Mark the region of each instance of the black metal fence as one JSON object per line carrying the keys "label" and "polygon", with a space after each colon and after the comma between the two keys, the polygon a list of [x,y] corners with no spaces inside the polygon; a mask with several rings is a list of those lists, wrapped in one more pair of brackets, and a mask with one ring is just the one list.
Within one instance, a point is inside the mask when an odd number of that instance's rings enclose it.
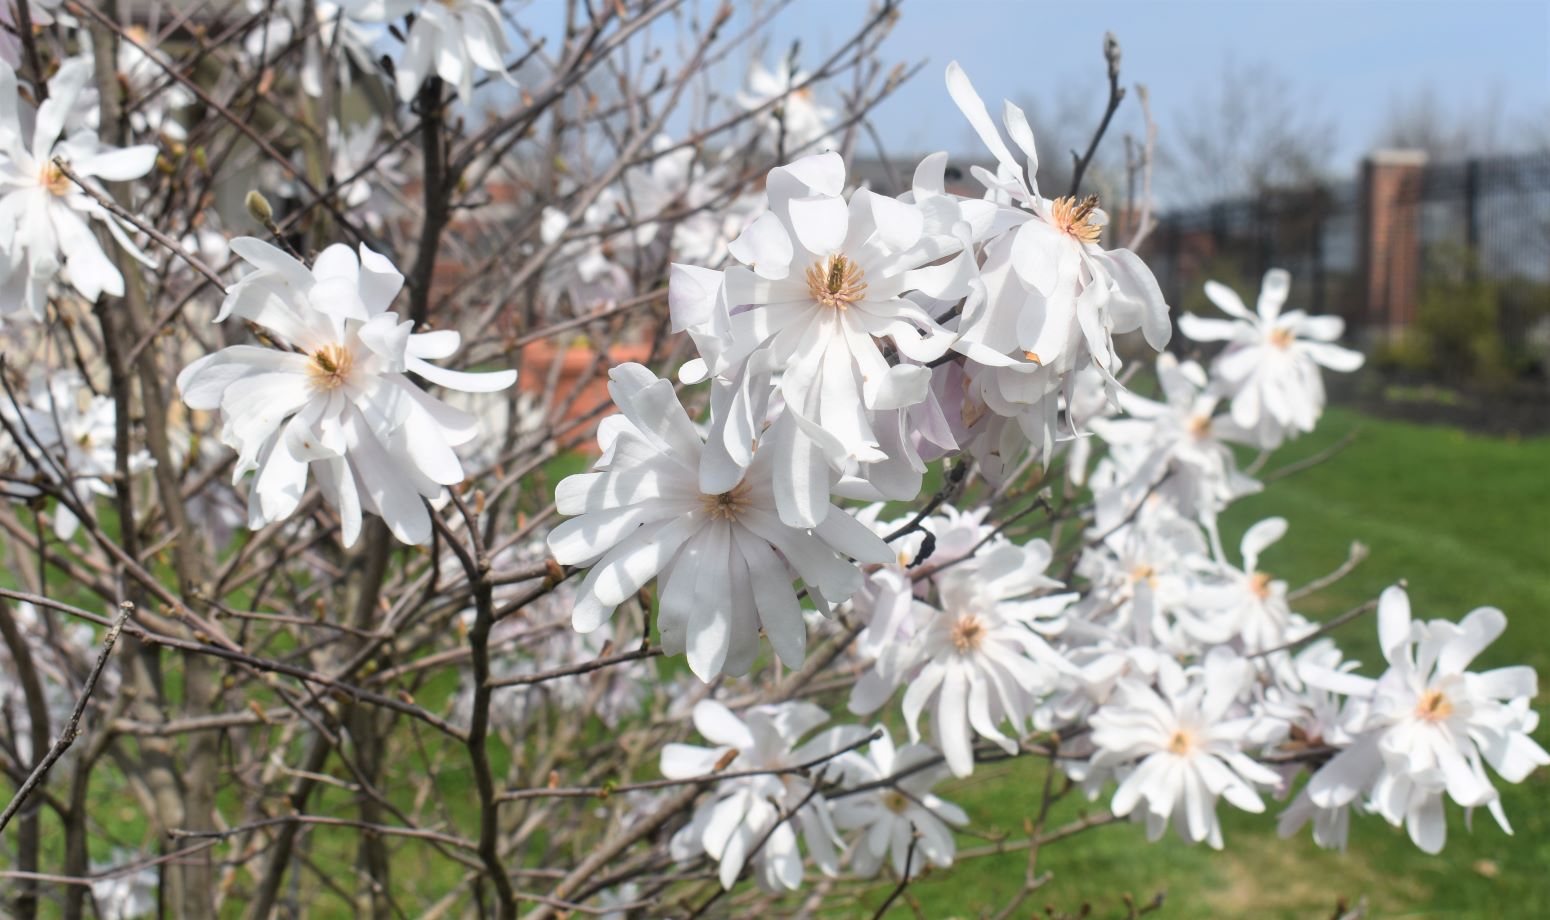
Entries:
{"label": "black metal fence", "polygon": [[[1529,335],[1534,323],[1550,323],[1550,152],[1420,165],[1418,181],[1409,181],[1387,196],[1373,194],[1371,168],[1358,179],[1260,195],[1162,215],[1143,252],[1174,307],[1205,309],[1200,287],[1211,277],[1236,286],[1250,303],[1262,272],[1274,266],[1290,269],[1294,278],[1289,307],[1341,315],[1359,329],[1384,321],[1373,310],[1374,273],[1400,271],[1414,276],[1402,279],[1403,296],[1422,303],[1441,286],[1483,280],[1500,287],[1498,319],[1509,339]],[[1397,227],[1410,234],[1409,253],[1399,259],[1392,246],[1373,246],[1374,233],[1395,232]]]}

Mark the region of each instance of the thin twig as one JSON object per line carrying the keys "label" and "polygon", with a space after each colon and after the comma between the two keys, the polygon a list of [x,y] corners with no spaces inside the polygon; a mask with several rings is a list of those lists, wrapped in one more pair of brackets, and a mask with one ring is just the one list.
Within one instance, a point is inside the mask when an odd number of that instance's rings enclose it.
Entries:
{"label": "thin twig", "polygon": [[78,736],[80,723],[91,696],[108,661],[124,625],[134,610],[134,606],[126,602],[120,606],[120,611],[104,637],[99,655],[84,683],[73,710],[60,735],[48,752],[24,782],[0,816],[0,832],[4,829],[28,797],[42,782],[55,763],[62,757]]}
{"label": "thin twig", "polygon": [[1070,197],[1077,196],[1084,176],[1094,157],[1115,113],[1127,93],[1119,82],[1121,53],[1119,44],[1113,32],[1105,34],[1104,55],[1108,66],[1109,96],[1105,111],[1085,153],[1079,156],[1073,149],[1072,154],[1074,163],[1073,174],[1069,192]]}

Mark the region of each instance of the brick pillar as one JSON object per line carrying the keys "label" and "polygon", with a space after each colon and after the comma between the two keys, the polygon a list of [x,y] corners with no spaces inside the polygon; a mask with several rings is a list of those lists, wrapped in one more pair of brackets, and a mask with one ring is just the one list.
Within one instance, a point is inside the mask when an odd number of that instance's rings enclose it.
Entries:
{"label": "brick pillar", "polygon": [[1420,207],[1422,175],[1426,160],[1424,151],[1400,150],[1376,151],[1363,161],[1360,195],[1362,270],[1366,309],[1364,323],[1369,333],[1386,339],[1404,330],[1415,318],[1420,285],[1421,259]]}

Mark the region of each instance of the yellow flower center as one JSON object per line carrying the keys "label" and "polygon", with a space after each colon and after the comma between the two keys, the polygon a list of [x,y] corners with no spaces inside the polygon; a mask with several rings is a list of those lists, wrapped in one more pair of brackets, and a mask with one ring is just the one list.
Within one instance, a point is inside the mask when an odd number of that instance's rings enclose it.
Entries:
{"label": "yellow flower center", "polygon": [[747,503],[747,494],[752,489],[748,481],[742,481],[727,492],[715,494],[702,494],[701,499],[702,507],[711,518],[718,520],[735,521]]}
{"label": "yellow flower center", "polygon": [[57,196],[65,196],[70,190],[72,183],[64,173],[51,159],[43,167],[39,176],[39,182],[50,194]]}
{"label": "yellow flower center", "polygon": [[843,255],[834,254],[807,268],[806,278],[811,296],[821,305],[842,311],[862,299],[867,288],[863,272],[857,264]]}
{"label": "yellow flower center", "polygon": [[1193,733],[1180,729],[1175,731],[1170,738],[1168,745],[1168,751],[1179,756],[1188,756],[1196,749],[1197,741]]}
{"label": "yellow flower center", "polygon": [[1270,594],[1270,584],[1272,580],[1272,574],[1265,572],[1255,572],[1250,576],[1249,585],[1251,592],[1260,599],[1267,599]]}
{"label": "yellow flower center", "polygon": [[984,641],[987,630],[983,620],[976,614],[964,614],[957,619],[953,625],[951,632],[952,643],[959,652],[970,652],[978,649]]}
{"label": "yellow flower center", "polygon": [[1295,341],[1295,334],[1290,330],[1283,327],[1279,327],[1272,330],[1269,336],[1269,342],[1275,348],[1284,350],[1289,348]]}
{"label": "yellow flower center", "polygon": [[1445,721],[1452,715],[1453,705],[1446,695],[1437,690],[1427,690],[1421,697],[1416,708],[1416,716],[1421,720],[1435,723]]}
{"label": "yellow flower center", "polygon": [[1129,574],[1130,579],[1132,583],[1139,583],[1144,581],[1151,585],[1155,586],[1156,580],[1156,569],[1152,566],[1144,563],[1134,566]]}
{"label": "yellow flower center", "polygon": [[1186,426],[1189,433],[1194,437],[1198,439],[1204,439],[1210,434],[1211,428],[1211,418],[1205,414],[1198,414],[1191,417],[1188,421]]}
{"label": "yellow flower center", "polygon": [[353,364],[353,354],[346,346],[338,344],[330,344],[319,349],[311,355],[311,362],[308,368],[314,385],[325,391],[331,391],[341,386],[348,380]]}
{"label": "yellow flower center", "polygon": [[1098,243],[1103,227],[1092,222],[1091,217],[1098,205],[1098,198],[1094,195],[1090,195],[1080,200],[1073,197],[1058,198],[1051,202],[1051,215],[1052,221],[1057,230],[1083,244],[1093,244]]}
{"label": "yellow flower center", "polygon": [[896,814],[903,814],[907,809],[910,803],[908,798],[896,790],[891,789],[883,794],[883,803],[888,810]]}

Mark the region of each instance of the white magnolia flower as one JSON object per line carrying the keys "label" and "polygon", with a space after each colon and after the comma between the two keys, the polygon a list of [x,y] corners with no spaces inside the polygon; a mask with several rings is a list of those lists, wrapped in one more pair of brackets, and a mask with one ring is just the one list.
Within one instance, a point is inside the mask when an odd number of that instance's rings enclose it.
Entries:
{"label": "white magnolia flower", "polygon": [[[1200,525],[1182,516],[1158,496],[1143,498],[1139,508],[1126,492],[1111,504],[1108,494],[1100,490],[1106,463],[1094,473],[1094,490],[1100,493],[1093,532],[1103,538],[1084,550],[1076,570],[1092,587],[1077,608],[1085,615],[1074,618],[1064,636],[1069,640],[1087,642],[1107,652],[1115,652],[1144,674],[1154,674],[1158,654],[1187,654],[1195,651],[1195,644],[1182,634],[1176,619],[1187,606],[1192,585],[1188,563],[1208,550]],[[1088,688],[1100,698],[1112,684],[1105,680]],[[1101,670],[1110,679],[1117,675],[1107,667]]]}
{"label": "white magnolia flower", "polygon": [[[642,250],[655,246],[669,251],[673,258],[697,265],[718,265],[725,259],[727,248],[762,207],[756,196],[742,193],[728,201],[724,200],[737,185],[737,173],[726,164],[703,164],[694,146],[677,144],[670,138],[661,134],[653,140],[653,157],[648,164],[628,170],[623,177],[623,201],[616,195],[607,204],[615,216],[623,209],[639,224],[632,235],[634,248]],[[671,240],[667,239],[663,229],[671,229]]]}
{"label": "white magnolia flower", "polygon": [[635,882],[626,882],[618,886],[605,889],[595,896],[596,907],[604,912],[597,915],[598,920],[631,920],[632,910],[628,909],[628,905],[638,904],[640,900],[640,885]]}
{"label": "white magnolia flower", "polygon": [[746,90],[737,94],[737,102],[746,110],[759,109],[774,99],[781,98],[773,110],[774,114],[761,119],[761,123],[769,125],[767,139],[772,147],[780,146],[781,152],[810,150],[821,151],[835,148],[837,144],[830,133],[837,116],[836,110],[818,99],[808,74],[784,63],[768,69],[756,60],[750,68]]}
{"label": "white magnolia flower", "polygon": [[[1289,724],[1289,735],[1281,748],[1292,752],[1348,747],[1353,739],[1351,728],[1359,729],[1364,722],[1367,700],[1347,698],[1323,687],[1305,683],[1300,674],[1311,669],[1320,673],[1347,673],[1360,666],[1358,662],[1345,660],[1333,640],[1319,639],[1289,658],[1283,656],[1272,671],[1276,683],[1266,694],[1266,711]],[[1320,847],[1344,850],[1348,839],[1351,809],[1348,804],[1325,808],[1315,805],[1306,786],[1278,817],[1278,831],[1281,837],[1293,836],[1306,824],[1312,823],[1314,840]],[[1283,790],[1289,790],[1300,765],[1294,762],[1282,766]]]}
{"label": "white magnolia flower", "polygon": [[136,25],[125,29],[126,34],[135,41],[120,41],[117,51],[117,64],[122,78],[128,89],[128,96],[135,104],[129,115],[130,126],[138,134],[152,132],[179,143],[187,139],[187,131],[176,119],[174,113],[193,104],[197,98],[180,83],[167,81],[168,68],[175,66],[155,44],[156,39],[142,26]]}
{"label": "white magnolia flower", "polygon": [[[18,27],[16,5],[17,0],[0,0],[0,60],[14,68],[22,66],[22,52],[23,48]],[[36,27],[51,25],[55,20],[51,12],[61,6],[61,0],[42,0],[29,3],[29,12],[32,24]]]}
{"label": "white magnolia flower", "polygon": [[[98,650],[95,636],[90,626],[81,622],[61,622],[42,616],[33,604],[19,600],[11,608],[14,623],[29,648],[32,658],[31,666],[38,678],[49,724],[56,729],[69,720],[77,698],[79,676],[90,668]],[[27,690],[18,676],[21,672],[5,642],[0,642],[0,718],[4,719],[8,733],[7,746],[14,745],[14,755],[31,763],[46,752],[33,749],[31,712]],[[100,679],[99,689],[107,695],[116,694],[120,685],[120,672],[117,660],[107,665]],[[80,752],[72,748],[66,756],[75,757]]]}
{"label": "white magnolia flower", "polygon": [[[1055,686],[1058,676],[1072,668],[1034,629],[1045,626],[1069,606],[1075,594],[1048,594],[1061,584],[1042,574],[1053,556],[1047,543],[1036,540],[1023,547],[1005,543],[945,571],[939,586],[941,608],[927,627],[915,636],[907,653],[917,670],[901,703],[912,743],[919,741],[918,717],[934,699],[934,734],[952,772],[962,778],[974,770],[971,730],[1011,753],[1017,749],[1016,737],[1023,733],[1037,701]],[[998,726],[1011,724],[1014,738],[1003,734]]]}
{"label": "white magnolia flower", "polygon": [[340,183],[338,193],[343,204],[364,217],[370,227],[379,228],[405,203],[400,190],[408,185],[407,175],[402,168],[404,156],[400,150],[391,150],[384,155],[378,145],[381,135],[381,119],[373,115],[365,122],[344,128],[338,120],[329,120],[329,146],[333,154],[333,181]]}
{"label": "white magnolia flower", "polygon": [[[159,876],[154,866],[128,872],[116,872],[106,877],[95,877],[90,887],[97,914],[103,920],[134,920],[157,913]],[[94,866],[94,877],[114,869],[110,866]],[[115,852],[115,862],[128,861],[128,854]]]}
{"label": "white magnolia flower", "polygon": [[425,360],[451,357],[461,340],[451,329],[412,335],[412,324],[387,309],[403,285],[403,277],[386,258],[362,246],[358,255],[342,244],[329,246],[310,269],[276,248],[250,237],[231,242],[232,251],[254,268],[229,289],[216,321],[234,315],[262,327],[278,347],[232,346],[191,363],[178,377],[178,387],[190,409],[220,411],[222,442],[239,452],[233,482],[256,470],[249,498],[249,526],[255,529],[290,516],[300,504],[310,473],[315,473],[325,498],[340,513],[342,542],[352,546],[359,534],[363,510],[381,516],[398,540],[415,545],[428,541],[433,526],[424,500],[440,498],[445,487],[461,482],[465,473],[453,447],[479,436],[476,419],[431,397],[406,376],[407,372],[450,389],[488,393],[509,387],[516,379],[515,370],[478,375],[445,370]]}
{"label": "white magnolia flower", "polygon": [[852,844],[852,867],[863,876],[875,875],[885,859],[889,861],[897,878],[916,877],[928,863],[943,868],[950,866],[956,853],[952,827],[968,825],[968,815],[956,805],[938,797],[930,790],[949,773],[943,764],[921,767],[938,756],[929,746],[913,744],[897,749],[885,728],[875,729],[881,734],[868,745],[866,757],[848,761],[849,785],[868,785],[900,777],[889,784],[867,792],[834,799],[833,818],[839,829],[863,831]]}
{"label": "white magnolia flower", "polygon": [[1085,486],[1098,439],[1088,435],[1094,422],[1112,416],[1118,408],[1109,397],[1107,385],[1100,371],[1090,366],[1073,375],[1065,396],[1064,410],[1073,432],[1064,468],[1067,477],[1077,486]]}
{"label": "white magnolia flower", "polygon": [[1365,701],[1364,721],[1355,740],[1315,773],[1305,790],[1314,805],[1323,809],[1339,809],[1365,794],[1368,806],[1396,826],[1404,823],[1413,842],[1426,853],[1439,853],[1446,841],[1445,795],[1467,809],[1486,806],[1504,831],[1511,832],[1497,792],[1486,773],[1487,762],[1507,782],[1520,783],[1536,768],[1550,763],[1550,756],[1531,736],[1539,721],[1527,702],[1537,694],[1537,676],[1530,666],[1511,666],[1478,673],[1467,670],[1473,659],[1505,631],[1506,617],[1499,609],[1485,607],[1474,610],[1460,622],[1412,620],[1408,595],[1398,586],[1385,590],[1379,601],[1379,640],[1390,668],[1377,680],[1306,666],[1301,673],[1307,682]]}
{"label": "white magnolia flower", "polygon": [[947,83],[950,95],[998,162],[998,172],[974,171],[991,192],[1013,205],[996,218],[1000,230],[988,245],[984,270],[985,298],[967,304],[959,327],[971,358],[989,363],[993,353],[1008,398],[1027,403],[1054,389],[1058,378],[1092,363],[1111,378],[1120,367],[1111,336],[1140,328],[1149,346],[1160,351],[1172,335],[1167,306],[1152,273],[1134,253],[1124,249],[1104,250],[1099,242],[1106,218],[1095,197],[1046,199],[1039,192],[1036,177],[1038,162],[1032,132],[1024,113],[1008,102],[1003,115],[1007,133],[1027,158],[1020,166],[961,67],[955,62],[948,66]]}
{"label": "white magnolia flower", "polygon": [[[629,269],[614,258],[614,239],[594,232],[580,237],[563,242],[546,262],[540,284],[540,300],[552,311],[563,300],[567,300],[574,313],[581,314],[603,307],[610,307],[635,292]],[[554,207],[544,207],[540,223],[540,240],[547,245],[559,239],[573,226],[565,213]],[[578,226],[587,229],[600,229],[610,218],[618,200],[606,193],[586,209]]]}
{"label": "white magnolia flower", "polygon": [[101,181],[127,181],[146,175],[155,163],[156,149],[152,146],[114,148],[103,145],[94,131],[75,117],[74,109],[93,76],[92,59],[84,56],[66,60],[48,84],[49,97],[33,112],[20,106],[15,71],[0,62],[0,316],[25,307],[39,320],[44,316],[49,283],[63,269],[71,285],[89,301],[104,295],[123,296],[125,279],[103,250],[89,220],[100,220],[123,248],[148,265],[154,265],[134,244],[116,218],[82,190],[53,163],[56,157],[105,197]]}
{"label": "white magnolia flower", "polygon": [[[985,520],[991,508],[985,505],[965,513],[945,504],[919,523],[921,527],[888,543],[897,553],[894,564],[868,568],[862,587],[852,599],[851,609],[867,626],[857,636],[854,648],[857,657],[870,665],[853,687],[849,702],[850,711],[859,715],[874,712],[886,703],[914,666],[912,641],[938,617],[936,609],[918,601],[950,571],[949,564],[1006,543]],[[913,515],[885,522],[877,518],[884,506],[878,503],[859,512],[856,516],[882,538],[906,528]],[[924,565],[941,570],[921,580],[911,570]]]}
{"label": "white magnolia flower", "polygon": [[[337,79],[340,87],[348,91],[352,84],[353,72],[373,73],[377,70],[372,45],[376,38],[355,19],[351,4],[321,0],[245,0],[249,13],[265,16],[244,38],[244,52],[256,62],[262,60],[267,66],[292,43],[299,28],[307,34],[301,56],[299,79],[304,92],[315,98],[322,98],[327,79]],[[303,21],[310,7],[314,26],[308,29]]]}
{"label": "white magnolia flower", "polygon": [[[798,889],[803,878],[802,858],[797,846],[799,830],[816,865],[828,876],[837,873],[839,839],[825,797],[814,788],[847,772],[847,762],[860,758],[852,752],[839,753],[864,738],[865,729],[856,725],[838,726],[801,741],[829,718],[821,708],[806,701],[757,706],[745,711],[742,719],[718,701],[701,700],[692,711],[695,727],[715,748],[670,742],[661,750],[661,772],[668,779],[699,778],[716,771],[719,764],[725,772],[774,771],[722,780],[700,803],[691,821],[674,836],[669,847],[674,858],[683,862],[702,852],[718,862],[722,887],[731,889],[751,854],[755,858],[754,871],[760,885],[771,891]],[[791,768],[817,761],[822,763],[803,774]],[[763,840],[756,855],[751,852]]]}
{"label": "white magnolia flower", "polygon": [[466,105],[471,102],[476,74],[480,71],[490,72],[514,84],[506,69],[504,58],[511,50],[497,5],[489,0],[345,0],[350,15],[363,22],[390,23],[413,13],[415,21],[409,29],[403,54],[395,63],[396,87],[400,100],[406,103],[412,101],[427,78],[437,76],[457,90],[460,99]]}
{"label": "white magnolia flower", "polygon": [[1164,495],[1182,515],[1211,519],[1233,499],[1259,490],[1261,485],[1240,472],[1227,441],[1237,434],[1227,419],[1214,417],[1218,397],[1207,393],[1207,377],[1195,362],[1181,362],[1166,352],[1156,362],[1157,379],[1164,396],[1162,403],[1147,399],[1127,390],[1117,394],[1119,404],[1127,416],[1092,419],[1091,429],[1110,445],[1110,456],[1127,480],[1125,492],[1136,500],[1149,493]]}
{"label": "white magnolia flower", "polygon": [[889,459],[870,413],[906,407],[925,400],[932,375],[922,364],[888,364],[880,339],[913,360],[926,363],[944,354],[953,339],[921,306],[901,295],[913,289],[950,299],[964,283],[958,273],[925,266],[950,252],[951,242],[924,236],[925,217],[918,207],[862,190],[842,198],[846,170],[839,155],[827,152],[772,170],[765,185],[770,210],[755,220],[729,248],[741,264],[726,271],[724,287],[704,271],[675,265],[670,294],[675,328],[709,327],[721,333],[715,350],[684,367],[685,382],[716,374],[732,382],[728,410],[718,413],[718,439],[739,466],[750,463],[753,428],[765,419],[773,374],[785,409],[771,437],[783,459],[777,466],[781,518],[792,526],[815,526],[827,508],[828,476],[812,474],[826,465],[839,473],[855,463],[877,463]]}
{"label": "white magnolia flower", "polygon": [[[95,496],[110,497],[115,494],[117,429],[114,399],[92,393],[78,372],[64,369],[47,378],[35,376],[29,385],[29,403],[15,413],[8,401],[0,404],[0,413],[24,440],[21,445],[12,444],[9,431],[0,433],[0,454],[12,454],[26,475],[37,476],[68,489],[80,504],[89,507]],[[53,527],[56,538],[67,541],[73,537],[80,523],[73,511],[61,502],[55,509]],[[130,452],[129,471],[136,474],[155,465],[151,457],[144,449]],[[19,483],[7,483],[7,490],[18,495],[36,494],[30,487]],[[47,454],[46,458],[35,457],[39,449]]]}
{"label": "white magnolia flower", "polygon": [[1254,654],[1283,646],[1313,627],[1292,612],[1287,601],[1287,583],[1258,568],[1261,553],[1284,536],[1288,526],[1285,518],[1273,517],[1258,522],[1246,531],[1240,543],[1242,567],[1238,568],[1223,560],[1201,560],[1202,579],[1190,587],[1189,606],[1201,615],[1187,626],[1200,641],[1214,643],[1233,642],[1245,654]]}
{"label": "white magnolia flower", "polygon": [[714,493],[701,489],[706,469],[718,463],[677,399],[673,386],[636,363],[613,368],[609,389],[620,412],[599,425],[599,442],[604,452],[595,472],[568,477],[556,489],[557,511],[577,517],[556,527],[549,536],[550,550],[562,564],[592,566],[581,586],[573,620],[576,629],[588,633],[608,621],[615,609],[655,577],[658,581],[659,627],[668,654],[686,653],[693,672],[706,682],[719,673],[742,675],[754,664],[761,628],[782,661],[795,668],[805,658],[806,628],[792,578],[800,578],[820,612],[849,597],[861,583],[860,571],[846,557],[869,563],[890,562],[895,556],[885,543],[847,513],[834,509],[813,529],[790,528],[777,516],[772,451],[758,448],[749,467],[724,478],[726,487]]}
{"label": "white magnolia flower", "polygon": [[1250,312],[1235,291],[1212,280],[1205,285],[1206,296],[1233,319],[1210,319],[1188,314],[1179,317],[1180,331],[1195,341],[1224,341],[1229,344],[1213,363],[1213,377],[1232,400],[1231,415],[1241,429],[1253,433],[1261,447],[1277,447],[1286,437],[1311,431],[1324,408],[1325,394],[1319,367],[1347,373],[1362,367],[1363,355],[1332,343],[1344,333],[1344,320],[1333,316],[1310,316],[1301,310],[1281,313],[1290,287],[1290,274],[1281,269],[1270,269],[1264,278],[1255,314]]}
{"label": "white magnolia flower", "polygon": [[1252,666],[1231,655],[1208,657],[1204,667],[1189,675],[1169,658],[1161,664],[1157,690],[1132,678],[1121,681],[1110,701],[1091,716],[1094,767],[1119,769],[1123,775],[1111,804],[1115,815],[1130,815],[1144,802],[1148,839],[1158,840],[1172,818],[1182,838],[1221,849],[1222,839],[1215,803],[1223,797],[1243,811],[1263,812],[1264,804],[1254,788],[1278,786],[1278,773],[1246,756],[1244,749],[1263,745],[1267,740],[1263,721],[1249,715],[1235,715],[1232,711],[1238,697],[1252,678]]}

